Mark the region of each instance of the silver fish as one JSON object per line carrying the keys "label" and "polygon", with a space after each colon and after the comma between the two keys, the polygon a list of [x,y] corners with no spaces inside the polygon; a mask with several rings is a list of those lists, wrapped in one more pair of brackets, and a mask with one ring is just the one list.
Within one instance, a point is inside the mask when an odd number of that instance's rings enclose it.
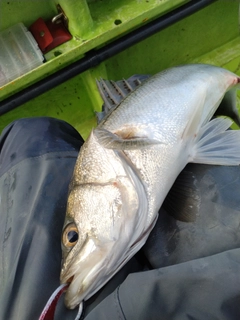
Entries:
{"label": "silver fish", "polygon": [[82,301],[88,299],[96,292],[142,247],[155,224],[159,209],[178,175],[188,162],[224,165],[240,165],[240,131],[228,130],[232,122],[225,118],[217,118],[210,120],[227,92],[232,96],[240,80],[238,76],[224,69],[208,65],[198,64],[175,67],[164,71],[148,79],[112,110],[92,132],[82,147],[77,160],[69,190],[67,209],[62,238],[63,263],[61,273],[61,283],[71,282],[65,296],[65,305],[72,310]]}

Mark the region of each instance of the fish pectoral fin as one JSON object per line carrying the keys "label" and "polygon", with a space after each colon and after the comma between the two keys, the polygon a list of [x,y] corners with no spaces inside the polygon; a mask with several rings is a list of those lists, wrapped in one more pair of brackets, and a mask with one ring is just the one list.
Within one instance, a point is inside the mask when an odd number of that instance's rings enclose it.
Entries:
{"label": "fish pectoral fin", "polygon": [[143,148],[147,148],[153,145],[159,144],[163,144],[160,141],[143,137],[139,137],[133,136],[126,138],[122,138],[122,137],[107,130],[103,129],[96,129],[95,128],[94,133],[99,143],[104,147],[108,149],[125,150],[134,150]]}
{"label": "fish pectoral fin", "polygon": [[163,207],[169,215],[173,216],[177,220],[185,222],[194,222],[199,213],[200,204],[201,200],[199,190],[196,185],[196,178],[193,173],[186,168],[184,168],[175,181],[173,185],[165,199],[163,203]]}
{"label": "fish pectoral fin", "polygon": [[192,149],[189,158],[189,162],[209,164],[220,165],[240,165],[240,130],[226,130],[231,126],[232,122],[230,119],[224,118],[216,118],[201,127],[198,136]]}

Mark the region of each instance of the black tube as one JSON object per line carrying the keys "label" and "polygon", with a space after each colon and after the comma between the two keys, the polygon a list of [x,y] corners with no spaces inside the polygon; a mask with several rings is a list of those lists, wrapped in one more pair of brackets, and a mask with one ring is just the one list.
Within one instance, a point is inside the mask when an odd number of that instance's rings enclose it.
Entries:
{"label": "black tube", "polygon": [[107,45],[97,50],[92,50],[85,55],[85,57],[60,70],[38,82],[0,102],[0,116],[11,110],[47,91],[94,66],[98,65],[98,64],[135,44],[141,41],[176,22],[192,14],[217,0],[202,0],[194,1],[194,0],[157,19],[137,29]]}

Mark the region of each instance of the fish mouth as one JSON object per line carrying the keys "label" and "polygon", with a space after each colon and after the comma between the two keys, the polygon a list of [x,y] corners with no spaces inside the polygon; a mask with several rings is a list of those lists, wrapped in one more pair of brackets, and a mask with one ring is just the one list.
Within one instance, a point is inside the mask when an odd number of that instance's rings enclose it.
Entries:
{"label": "fish mouth", "polygon": [[[85,299],[85,300],[89,298],[97,291],[107,282],[110,277],[105,271],[107,267],[108,257],[109,253],[111,253],[112,243],[102,247],[96,246],[92,239],[88,239],[85,243],[83,247],[81,248],[81,252],[75,253],[73,257],[69,256],[63,265],[60,277],[61,284],[69,283],[65,296],[65,304],[68,309],[73,309]],[[70,251],[69,255],[72,253]]]}
{"label": "fish mouth", "polygon": [[71,276],[66,282],[66,284],[70,285],[71,283],[74,278],[74,276]]}
{"label": "fish mouth", "polygon": [[68,284],[67,291],[66,289],[65,296],[65,304],[68,309],[74,309],[81,303],[83,299],[78,294],[79,289],[81,288],[81,283],[80,285],[79,281],[76,281],[76,276],[72,276],[67,280],[66,281],[64,277],[61,277],[61,283],[64,284]]}
{"label": "fish mouth", "polygon": [[[80,278],[80,273],[72,269],[72,265],[69,269],[65,269],[65,270],[61,272],[60,280],[61,284],[68,284],[67,291],[66,289],[65,296],[65,303],[66,307],[70,309],[74,309],[77,305],[81,303],[84,298],[82,287],[83,277]],[[74,273],[74,274],[71,273],[75,272]]]}
{"label": "fish mouth", "polygon": [[[61,276],[61,283],[69,284],[69,285],[65,294],[65,304],[68,309],[73,309],[79,305],[84,299],[88,298],[95,293],[98,289],[98,284],[103,281],[99,278],[99,274],[101,274],[103,267],[101,261],[99,263],[90,268],[81,267],[82,272],[77,272],[70,277],[66,273],[66,276]],[[91,294],[89,294],[90,292],[91,290]]]}

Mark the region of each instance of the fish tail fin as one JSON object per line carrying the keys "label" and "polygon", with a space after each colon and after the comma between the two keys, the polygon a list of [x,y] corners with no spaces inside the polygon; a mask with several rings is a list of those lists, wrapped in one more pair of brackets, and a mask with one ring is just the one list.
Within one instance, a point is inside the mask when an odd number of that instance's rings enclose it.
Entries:
{"label": "fish tail fin", "polygon": [[190,162],[199,163],[221,165],[240,165],[240,130],[228,130],[232,123],[231,119],[223,118],[215,118],[203,126],[200,130],[196,141],[195,142]]}

